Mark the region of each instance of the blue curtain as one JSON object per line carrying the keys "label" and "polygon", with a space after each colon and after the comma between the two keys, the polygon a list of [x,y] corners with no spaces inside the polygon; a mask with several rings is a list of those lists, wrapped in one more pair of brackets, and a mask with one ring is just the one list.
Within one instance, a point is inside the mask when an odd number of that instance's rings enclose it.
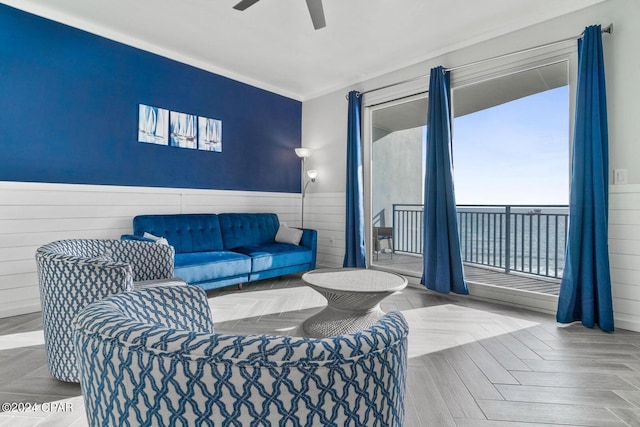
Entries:
{"label": "blue curtain", "polygon": [[452,171],[451,148],[451,128],[450,75],[441,66],[431,69],[430,76],[427,121],[424,207],[423,228],[423,274],[421,283],[429,289],[444,293],[452,292],[462,294],[468,294],[468,289],[464,277],[460,248]]}
{"label": "blue curtain", "polygon": [[348,124],[347,147],[347,172],[346,195],[346,228],[345,243],[346,247],[343,267],[367,268],[365,244],[364,216],[362,155],[361,136],[361,99],[358,92],[350,91],[348,98]]}
{"label": "blue curtain", "polygon": [[586,27],[583,38],[578,44],[579,63],[570,199],[569,229],[565,263],[559,296],[557,316],[558,322],[567,323],[579,320],[587,327],[593,327],[597,324],[603,331],[613,331],[614,327],[608,249],[608,136],[605,80],[601,30],[600,26]]}

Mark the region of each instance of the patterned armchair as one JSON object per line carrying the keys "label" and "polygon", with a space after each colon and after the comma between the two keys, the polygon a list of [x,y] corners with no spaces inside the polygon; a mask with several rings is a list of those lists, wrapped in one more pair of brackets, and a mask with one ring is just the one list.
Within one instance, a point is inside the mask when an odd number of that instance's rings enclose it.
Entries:
{"label": "patterned armchair", "polygon": [[79,360],[80,381],[90,425],[183,426],[259,426],[276,425],[299,426],[403,426],[406,386],[407,344],[408,325],[400,312],[389,313],[368,329],[357,333],[323,339],[316,339],[281,336],[234,336],[215,333],[205,292],[197,286],[150,288],[112,296],[90,305],[81,311],[74,322],[74,342]]}
{"label": "patterned armchair", "polygon": [[[36,254],[47,359],[50,372],[57,379],[70,382],[78,382],[77,364],[72,342],[72,320],[81,308],[106,296],[133,289],[138,284],[147,285],[173,278],[173,265],[174,251],[171,246],[140,242],[127,242],[116,240],[84,240],[78,239],[52,242],[37,249]],[[168,280],[172,283],[179,282]]]}

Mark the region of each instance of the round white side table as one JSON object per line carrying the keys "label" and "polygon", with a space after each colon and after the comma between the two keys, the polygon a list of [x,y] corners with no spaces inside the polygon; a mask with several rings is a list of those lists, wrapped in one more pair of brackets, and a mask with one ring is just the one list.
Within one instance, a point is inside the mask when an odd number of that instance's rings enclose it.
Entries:
{"label": "round white side table", "polygon": [[368,269],[320,269],[307,272],[302,276],[302,280],[309,286],[324,296],[328,302],[327,307],[304,322],[302,327],[304,335],[308,337],[321,338],[356,332],[368,328],[378,321],[384,314],[380,307],[380,302],[388,296],[407,287],[407,279],[397,274]]}

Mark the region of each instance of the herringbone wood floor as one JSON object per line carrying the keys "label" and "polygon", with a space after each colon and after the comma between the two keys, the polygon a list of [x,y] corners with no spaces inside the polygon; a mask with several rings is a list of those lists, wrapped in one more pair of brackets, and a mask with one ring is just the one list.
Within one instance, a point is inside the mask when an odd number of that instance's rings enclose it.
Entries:
{"label": "herringbone wood floor", "polygon": [[[419,288],[408,288],[384,301],[383,310],[402,310],[410,324],[407,414],[406,426],[512,427],[565,425],[578,426],[640,426],[640,334],[621,330],[607,334],[578,325],[558,326],[550,315],[474,301],[464,297],[439,295]],[[40,314],[31,314],[0,320],[0,402],[70,402],[61,408],[44,406],[45,411],[0,414],[0,426],[85,426],[86,422],[79,386],[60,382],[49,377],[45,364]],[[232,288],[208,292],[218,332],[242,333],[297,334],[300,323],[325,305],[324,298],[303,285],[297,274],[247,285],[242,291]]]}

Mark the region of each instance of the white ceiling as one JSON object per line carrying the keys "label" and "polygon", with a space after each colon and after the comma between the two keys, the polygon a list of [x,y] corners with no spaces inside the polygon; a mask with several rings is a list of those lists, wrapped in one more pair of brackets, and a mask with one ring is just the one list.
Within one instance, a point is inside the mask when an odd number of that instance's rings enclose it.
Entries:
{"label": "white ceiling", "polygon": [[156,53],[296,99],[305,100],[426,59],[583,8],[606,0],[323,0],[327,24],[326,28],[314,30],[304,0],[263,0],[243,12],[232,9],[237,0],[6,0],[2,3]]}

